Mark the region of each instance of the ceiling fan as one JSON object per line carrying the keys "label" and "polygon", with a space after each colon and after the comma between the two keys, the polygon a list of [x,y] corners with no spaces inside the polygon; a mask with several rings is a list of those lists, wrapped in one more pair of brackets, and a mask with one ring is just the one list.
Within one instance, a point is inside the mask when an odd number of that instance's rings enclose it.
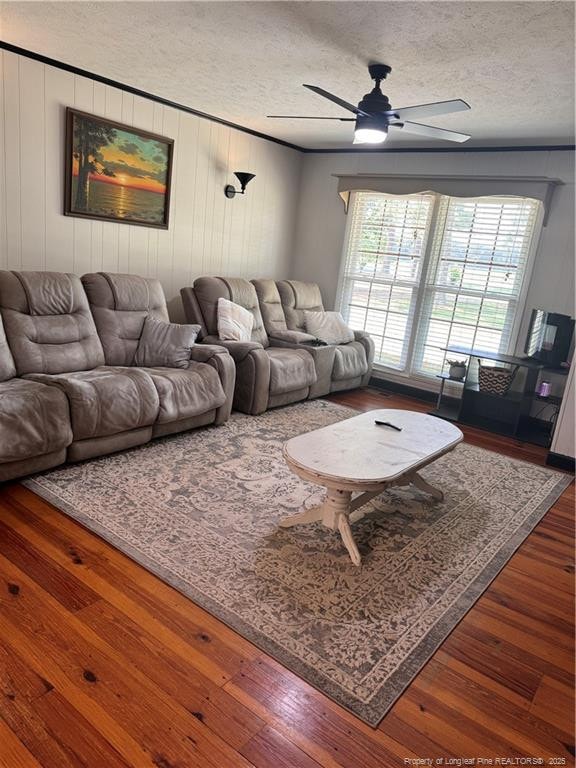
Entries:
{"label": "ceiling fan", "polygon": [[268,118],[336,120],[356,123],[353,144],[376,144],[385,141],[389,131],[417,134],[429,138],[434,138],[461,143],[471,139],[470,135],[409,121],[413,118],[423,119],[448,113],[469,110],[470,106],[465,101],[458,99],[396,109],[392,108],[387,96],[382,93],[380,84],[392,70],[388,65],[375,63],[368,66],[370,77],[376,82],[373,90],[364,96],[357,107],[317,86],[304,84],[305,87],[355,114],[355,118],[288,115],[268,115]]}

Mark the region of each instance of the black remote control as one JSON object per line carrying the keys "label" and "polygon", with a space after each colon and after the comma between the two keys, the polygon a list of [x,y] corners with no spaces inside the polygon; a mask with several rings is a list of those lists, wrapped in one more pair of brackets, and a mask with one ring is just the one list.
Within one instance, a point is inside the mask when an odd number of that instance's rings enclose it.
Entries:
{"label": "black remote control", "polygon": [[378,420],[375,420],[375,424],[378,425],[387,426],[399,432],[401,432],[402,430],[403,429],[391,423]]}

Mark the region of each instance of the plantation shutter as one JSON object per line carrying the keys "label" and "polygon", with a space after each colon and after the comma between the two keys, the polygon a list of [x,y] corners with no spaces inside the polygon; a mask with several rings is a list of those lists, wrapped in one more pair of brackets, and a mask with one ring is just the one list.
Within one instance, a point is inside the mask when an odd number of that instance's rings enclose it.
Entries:
{"label": "plantation shutter", "polygon": [[449,345],[457,345],[495,352],[508,352],[517,314],[518,304],[527,273],[531,245],[541,204],[533,199],[504,197],[474,198],[469,199],[440,197],[418,328],[415,337],[412,371],[433,376],[442,370],[447,355],[440,348]]}
{"label": "plantation shutter", "polygon": [[408,360],[408,352],[417,303],[417,298],[434,201],[434,195],[422,194],[401,197],[369,192],[354,192],[352,196],[340,292],[340,309],[347,323],[353,328],[367,331],[375,341],[375,361],[390,368],[405,370]]}

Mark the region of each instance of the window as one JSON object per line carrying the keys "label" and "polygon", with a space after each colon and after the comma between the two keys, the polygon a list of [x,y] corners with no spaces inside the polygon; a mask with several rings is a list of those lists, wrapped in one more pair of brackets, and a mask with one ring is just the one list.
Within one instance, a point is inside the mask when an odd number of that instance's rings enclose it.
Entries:
{"label": "window", "polygon": [[412,327],[434,200],[430,194],[406,197],[391,197],[378,193],[354,193],[348,237],[348,252],[341,294],[341,310],[351,327],[366,330],[373,338],[376,346],[375,357],[378,363],[403,371],[407,362],[408,346]]}
{"label": "window", "polygon": [[474,346],[487,351],[507,351],[512,341],[520,298],[528,271],[529,256],[541,205],[536,200],[521,198],[453,198],[430,193],[400,197],[371,192],[355,192],[352,196],[340,296],[340,308],[349,325],[369,332],[376,345],[375,362],[401,372],[433,376],[442,370],[446,355],[442,348],[448,345]]}

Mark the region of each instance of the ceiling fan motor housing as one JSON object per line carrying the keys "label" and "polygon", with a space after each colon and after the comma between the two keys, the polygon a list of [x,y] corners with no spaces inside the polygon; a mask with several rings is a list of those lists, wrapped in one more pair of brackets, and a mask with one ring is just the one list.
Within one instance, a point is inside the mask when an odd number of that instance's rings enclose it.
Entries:
{"label": "ceiling fan motor housing", "polygon": [[375,63],[368,66],[370,76],[375,81],[375,85],[372,91],[364,96],[357,108],[370,114],[378,112],[383,112],[391,110],[391,105],[387,96],[380,91],[380,82],[385,79],[392,70],[388,65]]}
{"label": "ceiling fan motor housing", "polygon": [[386,95],[381,93],[379,86],[377,84],[372,92],[364,95],[357,108],[370,114],[377,112],[383,112],[391,110],[391,105]]}

